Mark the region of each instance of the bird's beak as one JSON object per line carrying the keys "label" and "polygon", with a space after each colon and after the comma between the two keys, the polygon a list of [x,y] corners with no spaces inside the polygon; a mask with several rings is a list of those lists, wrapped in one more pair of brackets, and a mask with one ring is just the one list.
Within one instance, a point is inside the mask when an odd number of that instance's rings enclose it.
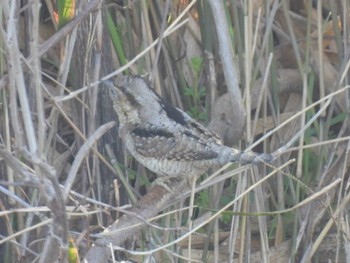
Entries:
{"label": "bird's beak", "polygon": [[120,93],[119,89],[115,86],[114,82],[110,80],[102,80],[100,81],[104,86],[104,88],[107,88],[110,98],[114,101],[114,100],[118,100],[119,96],[120,98]]}
{"label": "bird's beak", "polygon": [[113,82],[109,80],[101,80],[100,83],[101,83],[109,88],[112,86],[113,86]]}

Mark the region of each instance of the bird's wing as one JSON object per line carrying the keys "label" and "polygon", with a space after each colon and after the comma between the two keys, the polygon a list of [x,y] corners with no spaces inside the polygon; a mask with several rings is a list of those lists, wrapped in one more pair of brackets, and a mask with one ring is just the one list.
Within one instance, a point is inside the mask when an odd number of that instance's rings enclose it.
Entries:
{"label": "bird's wing", "polygon": [[218,154],[210,149],[205,143],[198,140],[197,136],[189,131],[179,131],[175,134],[165,129],[153,127],[146,125],[148,126],[139,126],[132,131],[132,136],[135,144],[135,149],[138,153],[147,157],[163,159],[172,159],[178,161],[184,160],[184,161],[207,160],[216,158]]}
{"label": "bird's wing", "polygon": [[186,124],[185,125],[189,131],[203,141],[212,142],[218,144],[222,144],[222,141],[220,137],[215,133],[209,130],[200,123],[195,120],[192,118],[186,113],[182,111],[184,118]]}
{"label": "bird's wing", "polygon": [[193,134],[194,134],[202,140],[204,141],[217,143],[218,144],[222,144],[221,137],[220,139],[218,135],[211,131],[195,120],[185,112],[178,108],[174,107],[159,97],[159,103],[165,114],[168,120],[171,120],[173,124],[177,127],[176,129],[182,130],[187,129]]}

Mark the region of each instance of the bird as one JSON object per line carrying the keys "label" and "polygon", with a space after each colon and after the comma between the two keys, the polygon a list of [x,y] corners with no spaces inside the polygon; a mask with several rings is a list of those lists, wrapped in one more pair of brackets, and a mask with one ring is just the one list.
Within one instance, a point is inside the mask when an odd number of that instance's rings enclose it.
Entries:
{"label": "bird", "polygon": [[191,178],[205,173],[210,168],[221,166],[231,162],[246,164],[271,163],[275,157],[270,154],[258,154],[250,151],[244,152],[234,148],[224,145],[220,138],[179,108],[173,106],[157,94],[146,79],[137,75],[129,75],[116,77],[103,81],[104,85],[108,88],[110,98],[119,121],[119,135],[128,150],[137,161],[160,177],[187,177]]}

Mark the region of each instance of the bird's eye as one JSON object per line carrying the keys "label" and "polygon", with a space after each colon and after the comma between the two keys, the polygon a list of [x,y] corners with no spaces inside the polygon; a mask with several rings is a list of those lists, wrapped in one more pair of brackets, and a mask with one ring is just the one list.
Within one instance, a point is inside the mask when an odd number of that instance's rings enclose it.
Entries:
{"label": "bird's eye", "polygon": [[136,107],[140,106],[140,104],[137,100],[133,93],[128,89],[128,87],[121,85],[117,87],[119,88],[118,89],[122,94],[123,92],[123,94],[130,104],[135,106]]}

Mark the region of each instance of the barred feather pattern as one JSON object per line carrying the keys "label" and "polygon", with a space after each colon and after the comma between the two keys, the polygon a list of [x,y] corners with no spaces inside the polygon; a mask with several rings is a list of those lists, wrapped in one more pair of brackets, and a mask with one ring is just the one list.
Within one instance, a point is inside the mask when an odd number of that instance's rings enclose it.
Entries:
{"label": "barred feather pattern", "polygon": [[243,164],[253,163],[255,164],[263,162],[269,163],[273,160],[273,156],[269,154],[259,154],[252,152],[242,152],[238,150],[224,145],[217,135],[211,132],[180,109],[174,107],[161,98],[151,87],[146,80],[138,76],[127,76],[103,82],[109,89],[110,96],[113,102],[113,106],[118,116],[119,122],[119,135],[132,155],[143,165],[155,173],[160,176],[188,176],[199,175],[205,172],[209,167],[220,166],[230,162],[237,162]]}

